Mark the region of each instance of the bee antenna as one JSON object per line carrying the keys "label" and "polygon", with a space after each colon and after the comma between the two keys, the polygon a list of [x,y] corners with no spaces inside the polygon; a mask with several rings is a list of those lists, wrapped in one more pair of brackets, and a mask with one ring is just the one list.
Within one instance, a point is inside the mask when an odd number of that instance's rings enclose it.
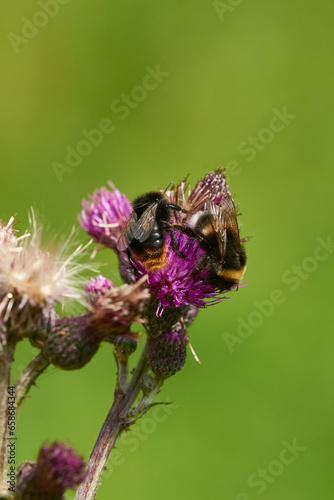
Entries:
{"label": "bee antenna", "polygon": [[166,188],[163,193],[164,195],[166,193],[168,189],[173,183],[173,181],[171,181]]}

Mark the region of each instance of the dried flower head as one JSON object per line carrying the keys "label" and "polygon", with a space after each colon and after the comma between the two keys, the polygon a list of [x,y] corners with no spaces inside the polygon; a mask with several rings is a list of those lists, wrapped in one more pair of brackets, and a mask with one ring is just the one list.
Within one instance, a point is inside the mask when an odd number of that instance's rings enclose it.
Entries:
{"label": "dried flower head", "polygon": [[111,288],[96,299],[93,305],[94,310],[91,321],[92,327],[99,332],[105,338],[109,336],[123,336],[136,339],[136,333],[130,332],[129,328],[133,322],[143,323],[147,322],[144,318],[140,317],[151,298],[151,294],[147,288],[147,277],[145,276],[133,285],[125,284],[119,287]]}
{"label": "dried flower head", "polygon": [[43,310],[50,308],[57,302],[64,302],[66,298],[83,301],[83,294],[82,289],[83,279],[80,275],[83,271],[91,267],[88,263],[82,264],[78,262],[88,245],[84,246],[80,245],[69,255],[69,246],[73,243],[74,231],[57,251],[47,251],[41,248],[40,242],[41,236],[41,229],[37,227],[33,213],[31,219],[31,231],[18,238],[13,227],[13,217],[8,224],[0,228],[0,316],[6,325],[9,332],[18,336],[25,336],[38,329],[43,315]]}
{"label": "dried flower head", "polygon": [[19,248],[19,241],[29,235],[24,235],[19,238],[15,236],[18,230],[14,229],[14,217],[11,217],[7,224],[3,223],[3,221],[0,221],[0,247],[3,247],[9,249]]}

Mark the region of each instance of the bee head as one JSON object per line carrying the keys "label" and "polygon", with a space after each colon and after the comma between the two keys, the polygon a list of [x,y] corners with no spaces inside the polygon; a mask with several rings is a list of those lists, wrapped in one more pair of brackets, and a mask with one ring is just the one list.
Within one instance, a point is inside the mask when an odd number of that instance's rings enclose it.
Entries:
{"label": "bee head", "polygon": [[153,192],[148,192],[141,195],[136,198],[135,199],[132,203],[133,210],[137,213],[138,217],[140,217],[146,209],[156,203],[160,203],[165,199],[163,194],[157,191],[155,192],[151,191]]}

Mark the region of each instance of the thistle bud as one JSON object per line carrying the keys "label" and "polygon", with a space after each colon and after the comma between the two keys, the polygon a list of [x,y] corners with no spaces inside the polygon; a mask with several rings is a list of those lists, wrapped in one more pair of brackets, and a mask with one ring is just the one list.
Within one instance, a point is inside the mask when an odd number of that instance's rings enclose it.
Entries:
{"label": "thistle bud", "polygon": [[141,382],[141,388],[144,396],[147,396],[155,390],[157,386],[157,382],[156,381],[152,376],[148,375],[144,375]]}
{"label": "thistle bud", "polygon": [[154,295],[148,306],[146,315],[147,319],[147,325],[149,334],[151,337],[155,337],[159,335],[161,331],[166,331],[169,329],[179,321],[182,314],[182,308],[167,307],[167,308],[163,310],[160,316],[157,316],[156,312],[158,307],[159,302]]}
{"label": "thistle bud", "polygon": [[120,362],[126,362],[128,357],[133,353],[134,353],[137,347],[137,342],[134,340],[130,338],[119,336],[118,336],[113,339],[113,343],[116,355]]}
{"label": "thistle bud", "polygon": [[89,313],[59,320],[55,327],[48,335],[45,341],[43,351],[44,356],[52,363],[60,369],[68,370],[72,370],[81,368],[90,361],[97,351],[99,347],[101,340],[99,336],[91,326],[89,321],[91,316]]}
{"label": "thistle bud", "polygon": [[171,376],[180,371],[185,363],[186,355],[186,347],[188,340],[187,334],[179,322],[173,328],[164,332],[158,337],[152,341],[148,349],[147,356],[147,363],[155,374],[160,378],[166,378]]}
{"label": "thistle bud", "polygon": [[84,478],[84,473],[85,463],[82,458],[78,456],[74,448],[66,445],[66,442],[55,442],[50,445],[44,445],[41,449],[36,462],[25,462],[21,463],[18,469],[16,495],[16,500],[63,500],[65,491],[69,488],[74,488],[80,484]]}

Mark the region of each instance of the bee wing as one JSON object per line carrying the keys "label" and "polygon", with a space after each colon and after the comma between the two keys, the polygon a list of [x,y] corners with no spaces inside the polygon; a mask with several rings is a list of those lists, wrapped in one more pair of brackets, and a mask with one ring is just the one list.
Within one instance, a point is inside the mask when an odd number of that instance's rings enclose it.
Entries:
{"label": "bee wing", "polygon": [[117,243],[117,248],[120,252],[121,251],[125,250],[130,244],[133,238],[134,238],[133,233],[133,227],[134,225],[137,221],[137,215],[135,211],[134,210],[131,214],[129,219],[121,234]]}
{"label": "bee wing", "polygon": [[154,203],[154,204],[145,210],[139,219],[135,223],[132,228],[132,238],[135,238],[141,242],[144,242],[149,237],[153,230],[156,218],[156,214],[158,203]]}
{"label": "bee wing", "polygon": [[232,196],[228,195],[222,206],[222,209],[224,213],[224,217],[226,222],[226,228],[230,230],[233,234],[235,240],[236,239],[240,243],[239,226],[238,228],[237,215],[236,208]]}
{"label": "bee wing", "polygon": [[232,231],[234,238],[238,241],[240,241],[239,230],[238,226],[235,206],[232,198],[229,194],[224,201],[222,206],[217,205],[210,200],[206,200],[206,206],[212,217],[212,226],[217,238],[220,255],[223,261],[225,259],[227,240],[227,230]]}

